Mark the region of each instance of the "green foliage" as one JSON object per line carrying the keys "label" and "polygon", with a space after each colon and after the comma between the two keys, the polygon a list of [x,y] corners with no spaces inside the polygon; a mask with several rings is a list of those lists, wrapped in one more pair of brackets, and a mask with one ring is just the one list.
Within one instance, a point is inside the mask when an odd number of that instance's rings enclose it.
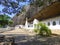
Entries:
{"label": "green foliage", "polygon": [[40,0],[36,0],[36,5],[40,6],[39,7],[43,5],[44,3],[44,2]]}
{"label": "green foliage", "polygon": [[[3,15],[4,13],[7,14],[5,13],[12,15],[10,14],[15,14],[19,13],[23,6],[27,4],[22,5],[24,4],[21,4],[21,2],[24,3],[25,2],[29,2],[26,0],[0,0],[0,5],[3,5],[4,8],[2,9]],[[13,11],[10,11],[11,10]]]}
{"label": "green foliage", "polygon": [[49,4],[52,0],[48,0]]}
{"label": "green foliage", "polygon": [[51,34],[51,30],[45,25],[47,24],[39,23],[34,25],[37,27],[33,30],[40,35],[45,36],[50,36]]}
{"label": "green foliage", "polygon": [[9,25],[13,24],[13,21],[11,19],[9,22]]}
{"label": "green foliage", "polygon": [[5,27],[3,26],[10,24],[8,23],[12,23],[11,18],[9,16],[5,15],[0,15],[0,27]]}
{"label": "green foliage", "polygon": [[39,7],[45,4],[44,3],[44,2],[40,0],[36,0],[36,1],[30,3],[30,5],[34,5]]}
{"label": "green foliage", "polygon": [[1,27],[2,27],[1,23],[0,26]]}

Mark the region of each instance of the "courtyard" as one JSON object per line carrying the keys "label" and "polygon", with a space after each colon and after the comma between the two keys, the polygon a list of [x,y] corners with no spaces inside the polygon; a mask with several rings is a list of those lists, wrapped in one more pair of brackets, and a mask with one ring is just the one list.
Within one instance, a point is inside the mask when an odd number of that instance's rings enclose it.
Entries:
{"label": "courtyard", "polygon": [[8,31],[1,33],[0,34],[2,34],[6,36],[10,36],[14,37],[14,42],[15,44],[13,45],[60,45],[60,35],[54,34],[48,37],[36,35],[34,32],[30,32],[26,30],[22,29],[20,29],[16,30]]}

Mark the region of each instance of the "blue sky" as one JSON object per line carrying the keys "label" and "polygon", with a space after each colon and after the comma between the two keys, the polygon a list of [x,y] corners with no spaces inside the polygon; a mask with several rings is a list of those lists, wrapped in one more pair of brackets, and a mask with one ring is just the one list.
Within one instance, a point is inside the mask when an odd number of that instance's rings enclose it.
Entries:
{"label": "blue sky", "polygon": [[[20,5],[28,5],[29,2],[21,2]],[[2,14],[2,9],[4,8],[1,4],[0,6],[0,14]],[[8,15],[11,17],[12,17],[16,14],[9,15],[10,14],[6,14]],[[27,1],[28,1],[29,0],[27,0]]]}
{"label": "blue sky", "polygon": [[[28,5],[28,2],[27,2],[22,3],[21,1],[20,5]],[[8,15],[11,17],[15,16],[14,15],[13,13],[12,15]]]}

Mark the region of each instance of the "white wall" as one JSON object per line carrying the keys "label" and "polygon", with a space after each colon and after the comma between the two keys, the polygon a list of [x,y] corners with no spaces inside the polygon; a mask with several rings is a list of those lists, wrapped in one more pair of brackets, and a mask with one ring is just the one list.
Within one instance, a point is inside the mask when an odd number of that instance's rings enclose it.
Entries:
{"label": "white wall", "polygon": [[40,22],[36,19],[34,19],[33,22],[33,28],[34,30],[34,25],[39,23]]}
{"label": "white wall", "polygon": [[[59,23],[60,19],[60,15],[59,17],[51,18],[40,22],[47,24],[48,27],[51,29],[60,29],[60,24]],[[56,25],[53,25],[53,21],[57,22],[56,23]],[[50,23],[49,27],[48,25],[48,21]]]}
{"label": "white wall", "polygon": [[[60,24],[59,23],[60,19],[60,15],[59,17],[51,18],[46,20],[40,21],[39,21],[36,19],[35,18],[32,24],[28,23],[30,24],[26,24],[28,25],[28,28],[25,29],[32,29],[30,30],[34,29],[34,24],[38,24],[40,22],[45,23],[51,30],[52,29],[60,29]],[[54,20],[56,23],[56,25],[53,25]],[[48,21],[50,23],[49,27],[48,25]]]}

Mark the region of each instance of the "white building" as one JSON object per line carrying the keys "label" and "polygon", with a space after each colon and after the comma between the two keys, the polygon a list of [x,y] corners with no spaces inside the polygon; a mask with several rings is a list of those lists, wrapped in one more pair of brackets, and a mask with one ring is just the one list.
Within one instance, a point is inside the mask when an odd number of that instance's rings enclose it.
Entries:
{"label": "white building", "polygon": [[53,30],[54,29],[55,30],[56,29],[60,30],[60,2],[54,2],[53,4],[47,7],[39,12],[34,16],[27,20],[26,18],[26,20],[24,28],[26,29],[33,30],[34,28],[34,24],[38,24],[40,22],[45,23],[49,28]]}
{"label": "white building", "polygon": [[[29,23],[34,22],[31,24],[33,24],[32,28],[33,26],[33,30],[34,28],[34,24],[37,24],[39,22],[45,23],[50,29],[59,29],[60,31],[60,2],[56,2],[51,5],[47,7],[43,10],[39,12],[39,13],[32,17],[33,18],[28,19]],[[39,20],[39,21],[38,22],[38,20]],[[28,25],[29,25],[29,24],[28,23]],[[29,28],[29,27],[28,26],[28,28]],[[31,28],[30,27],[30,29],[31,29]]]}
{"label": "white building", "polygon": [[56,17],[44,20],[45,21],[41,21],[41,22],[46,24],[50,29],[60,29],[60,16],[58,17]]}
{"label": "white building", "polygon": [[[38,24],[39,22],[45,23],[50,29],[60,29],[60,16],[59,17],[50,18],[42,21],[39,21],[36,19],[33,20],[33,23],[29,25],[28,21],[26,21],[26,25],[25,25],[26,29],[34,29],[34,24]],[[29,25],[29,26],[28,25]],[[32,26],[31,26],[32,25]]]}

